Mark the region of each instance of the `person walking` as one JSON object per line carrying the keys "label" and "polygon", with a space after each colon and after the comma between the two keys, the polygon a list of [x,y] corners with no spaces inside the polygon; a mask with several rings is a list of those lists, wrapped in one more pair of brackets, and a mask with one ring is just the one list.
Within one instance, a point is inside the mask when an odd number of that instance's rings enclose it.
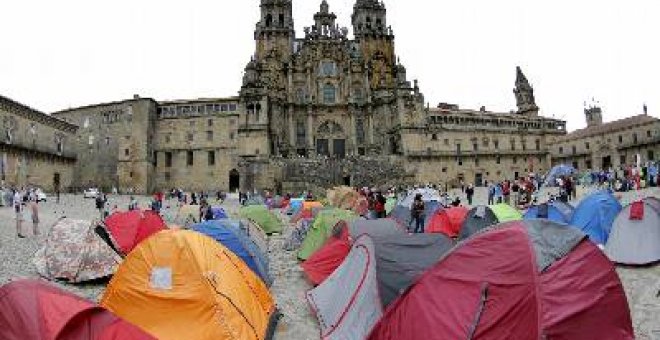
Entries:
{"label": "person walking", "polygon": [[412,204],[411,208],[411,212],[412,218],[415,223],[414,233],[424,233],[424,216],[425,204],[422,199],[422,194],[417,194]]}
{"label": "person walking", "polygon": [[376,218],[380,219],[386,217],[386,210],[385,208],[386,200],[382,193],[378,192],[376,195],[376,200],[374,208],[376,214]]}
{"label": "person walking", "polygon": [[12,200],[12,203],[15,211],[16,217],[16,226],[17,234],[18,238],[25,238],[25,237],[22,233],[22,195],[20,191],[16,189],[15,188],[14,193]]}
{"label": "person walking", "polygon": [[465,191],[467,198],[469,207],[470,206],[472,206],[473,202],[474,190],[474,186],[471,184],[469,184]]}

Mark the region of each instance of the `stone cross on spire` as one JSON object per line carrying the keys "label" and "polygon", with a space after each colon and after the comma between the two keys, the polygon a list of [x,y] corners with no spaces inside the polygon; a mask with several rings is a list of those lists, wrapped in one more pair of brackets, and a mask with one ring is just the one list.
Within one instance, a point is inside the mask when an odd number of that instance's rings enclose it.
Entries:
{"label": "stone cross on spire", "polygon": [[516,99],[516,103],[518,108],[518,113],[530,116],[538,116],[539,109],[535,102],[534,91],[528,80],[524,74],[519,66],[517,66],[516,71],[516,76],[515,87],[513,91],[515,95]]}

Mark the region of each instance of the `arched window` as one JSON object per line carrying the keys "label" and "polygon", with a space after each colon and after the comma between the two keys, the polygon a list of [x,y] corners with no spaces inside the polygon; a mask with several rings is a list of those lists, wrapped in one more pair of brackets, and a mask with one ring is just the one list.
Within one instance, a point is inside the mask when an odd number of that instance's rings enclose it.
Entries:
{"label": "arched window", "polygon": [[271,27],[273,19],[271,14],[267,14],[265,20],[266,27]]}
{"label": "arched window", "polygon": [[327,104],[334,104],[336,100],[336,91],[335,87],[331,84],[326,84],[323,88],[323,93],[324,103]]}

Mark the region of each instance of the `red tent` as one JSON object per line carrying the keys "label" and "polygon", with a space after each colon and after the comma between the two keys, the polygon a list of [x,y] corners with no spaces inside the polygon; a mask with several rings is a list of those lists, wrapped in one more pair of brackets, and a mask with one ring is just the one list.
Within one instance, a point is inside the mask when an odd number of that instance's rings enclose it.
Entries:
{"label": "red tent", "polygon": [[23,280],[10,283],[0,287],[0,339],[7,340],[150,340],[155,339],[135,326],[117,317],[110,312],[101,307],[70,293],[64,291],[50,284],[36,280]]}
{"label": "red tent", "polygon": [[603,253],[579,231],[547,220],[505,222],[498,228],[476,236],[457,246],[442,260],[429,270],[387,309],[383,317],[372,330],[369,339],[616,339],[634,339],[632,323],[624,290],[613,266]]}
{"label": "red tent", "polygon": [[452,238],[456,238],[460,231],[462,225],[469,211],[466,207],[452,207],[451,208],[438,210],[432,217],[426,227],[426,233],[443,233]]}
{"label": "red tent", "polygon": [[160,216],[156,212],[150,211],[140,211],[133,211],[114,213],[105,220],[106,229],[111,235],[116,246],[123,254],[127,254],[142,241],[157,232],[166,229],[166,225]]}
{"label": "red tent", "polygon": [[[347,227],[342,227],[340,234],[332,237],[326,242],[322,248],[317,251],[303,263],[301,265],[308,278],[315,286],[322,282],[339,267],[351,250],[351,243],[349,239],[349,232]],[[347,223],[343,221],[339,223]]]}

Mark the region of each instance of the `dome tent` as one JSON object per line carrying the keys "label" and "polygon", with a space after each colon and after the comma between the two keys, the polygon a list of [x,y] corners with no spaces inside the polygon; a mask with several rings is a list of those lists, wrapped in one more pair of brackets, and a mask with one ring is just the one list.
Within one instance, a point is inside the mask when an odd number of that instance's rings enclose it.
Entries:
{"label": "dome tent", "polygon": [[553,202],[536,205],[532,206],[526,211],[524,215],[524,219],[548,219],[555,222],[559,223],[568,224],[573,216],[574,208],[568,204],[560,201],[553,201]]}
{"label": "dome tent", "polygon": [[117,267],[121,261],[121,257],[96,233],[92,222],[87,221],[64,218],[58,221],[50,230],[43,246],[35,254],[33,262],[39,275],[50,280],[62,280],[72,283],[77,283],[99,279],[113,275]]}
{"label": "dome tent", "polygon": [[400,298],[390,305],[368,338],[372,340],[405,339],[634,339],[631,317],[623,287],[611,263],[598,248],[579,231],[547,220],[509,222],[479,234],[460,244],[448,253],[405,292]]}
{"label": "dome tent", "polygon": [[433,214],[428,224],[424,230],[428,233],[443,233],[449,237],[454,238],[458,236],[462,225],[469,212],[467,208],[459,206],[440,210]]}
{"label": "dome tent", "polygon": [[268,271],[268,263],[265,256],[254,242],[241,229],[239,221],[225,220],[215,220],[213,221],[207,221],[193,226],[192,230],[208,236],[216,240],[226,247],[243,260],[245,264],[269,286],[273,283]]}
{"label": "dome tent", "polygon": [[478,206],[469,211],[461,227],[458,239],[463,241],[482,230],[494,225],[505,222],[519,220],[523,218],[522,214],[514,208],[505,204],[496,204],[498,205],[484,206]]}
{"label": "dome tent", "polygon": [[126,212],[118,212],[111,215],[105,219],[105,228],[110,237],[113,248],[117,249],[121,254],[125,255],[129,253],[141,242],[153,234],[167,228],[166,224],[156,212],[150,211],[144,211],[135,210]]}
{"label": "dome tent", "polygon": [[602,190],[597,191],[583,199],[578,205],[570,222],[571,226],[579,229],[588,235],[593,242],[600,245],[606,245],[612,227],[613,221],[622,209],[621,203],[608,191]]}
{"label": "dome tent", "polygon": [[101,301],[101,305],[128,321],[138,326],[161,340],[198,339],[251,339],[260,340],[272,336],[277,316],[273,300],[264,282],[255,274],[233,253],[215,240],[194,231],[180,230],[166,230],[158,233],[143,242],[127,256],[108,286]]}
{"label": "dome tent", "polygon": [[612,261],[619,263],[631,265],[645,265],[660,261],[660,200],[650,197],[626,206],[617,216],[614,221],[608,241],[605,247],[605,252]]}
{"label": "dome tent", "polygon": [[51,284],[38,280],[21,280],[12,282],[0,287],[0,339],[7,340],[40,340],[44,339],[69,340],[156,340],[152,336],[125,321],[120,319],[108,311],[71,293],[65,291]]}

